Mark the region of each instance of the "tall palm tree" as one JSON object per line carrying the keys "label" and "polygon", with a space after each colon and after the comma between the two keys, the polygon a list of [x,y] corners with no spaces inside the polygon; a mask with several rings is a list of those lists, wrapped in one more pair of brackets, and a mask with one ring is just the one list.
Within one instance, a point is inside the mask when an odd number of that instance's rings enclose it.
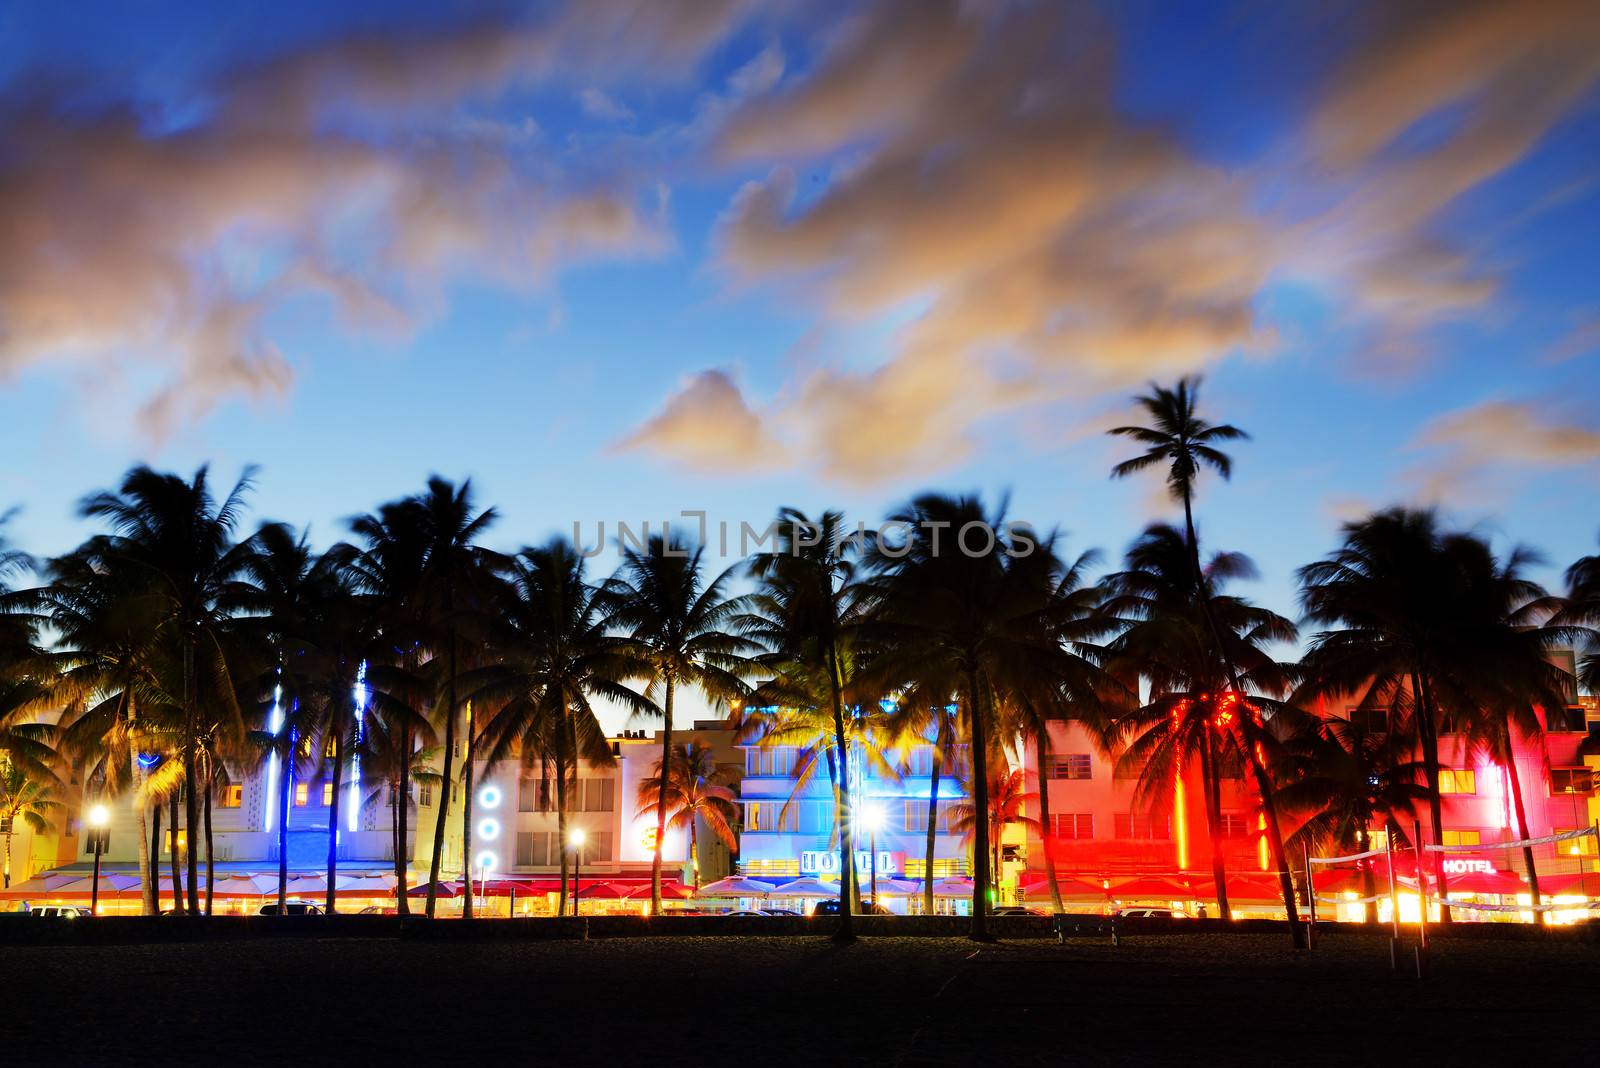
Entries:
{"label": "tall palm tree", "polygon": [[924,915],[935,913],[934,872],[939,821],[940,788],[942,779],[948,772],[964,778],[965,768],[952,762],[957,755],[955,744],[957,729],[959,684],[948,679],[937,682],[924,679],[898,697],[890,716],[888,731],[896,746],[900,763],[909,765],[912,755],[926,750],[928,761],[927,773],[928,795],[925,819],[923,901]]}
{"label": "tall palm tree", "polygon": [[1566,624],[1591,627],[1591,635],[1581,648],[1578,669],[1579,682],[1591,693],[1600,691],[1600,641],[1593,636],[1592,628],[1600,628],[1600,553],[1580,558],[1565,572],[1568,589],[1567,606],[1561,617]]}
{"label": "tall palm tree", "polygon": [[[112,533],[93,539],[86,548],[91,559],[105,566],[115,561],[143,579],[143,596],[155,601],[158,631],[177,649],[178,705],[183,717],[182,750],[186,825],[192,834],[198,822],[200,744],[203,713],[234,724],[242,719],[224,648],[224,633],[253,590],[239,579],[252,547],[233,540],[254,471],[249,468],[220,502],[211,491],[206,467],[199,468],[191,480],[139,466],[129,471],[117,490],[91,494],[79,507],[83,517],[106,520]],[[199,913],[197,851],[191,847],[187,852],[189,912]]]}
{"label": "tall palm tree", "polygon": [[[1189,561],[1196,588],[1203,584],[1203,567],[1192,510],[1196,481],[1203,468],[1210,468],[1227,480],[1231,475],[1231,458],[1217,447],[1218,443],[1248,439],[1248,434],[1233,425],[1213,425],[1198,414],[1200,377],[1185,377],[1170,389],[1153,384],[1149,393],[1135,398],[1151,420],[1150,426],[1126,425],[1111,429],[1110,434],[1129,438],[1146,447],[1144,452],[1112,467],[1113,478],[1122,478],[1164,464],[1169,493],[1183,504]],[[1295,904],[1293,888],[1269,774],[1260,757],[1267,730],[1247,707],[1239,719],[1246,759],[1261,796],[1266,831],[1294,946],[1304,948],[1305,937]],[[1209,599],[1201,598],[1202,612],[1232,691],[1242,698],[1246,695],[1217,620],[1212,615]]]}
{"label": "tall palm tree", "polygon": [[494,609],[495,623],[488,633],[494,662],[462,675],[463,691],[482,715],[478,738],[490,766],[519,753],[523,767],[554,768],[562,890],[557,906],[564,912],[567,899],[567,828],[570,792],[581,760],[604,767],[615,762],[593,703],[596,698],[621,706],[634,715],[655,714],[655,704],[623,684],[650,669],[629,639],[609,633],[604,601],[586,580],[584,559],[569,542],[557,538],[541,548],[526,548],[510,561]]}
{"label": "tall palm tree", "polygon": [[[883,529],[913,532],[903,543],[887,534],[879,538],[871,560],[879,604],[873,639],[887,648],[885,674],[902,674],[908,684],[919,678],[955,680],[960,687],[960,711],[968,746],[973,802],[979,812],[988,809],[989,761],[998,757],[1000,710],[1007,694],[1041,694],[1057,687],[1076,670],[1048,620],[1059,607],[1051,598],[1054,582],[1041,581],[1041,576],[1058,577],[1063,567],[1052,542],[1019,525],[1006,523],[1003,510],[990,516],[976,499],[923,495],[893,515]],[[984,821],[976,824],[971,939],[988,942],[989,835]]]}
{"label": "tall palm tree", "polygon": [[702,820],[715,836],[731,849],[736,848],[737,840],[733,829],[738,813],[737,794],[726,782],[727,776],[718,768],[713,751],[692,741],[674,746],[671,762],[664,776],[657,767],[657,778],[645,778],[639,783],[637,816],[660,815],[664,807],[666,815],[666,826],[672,829],[688,829],[691,869],[696,892],[701,885],[697,827]]}
{"label": "tall palm tree", "polygon": [[[776,549],[753,556],[748,569],[760,586],[749,602],[748,632],[767,649],[768,666],[785,665],[788,678],[809,678],[821,683],[819,694],[803,695],[797,704],[816,702],[831,718],[836,767],[831,768],[834,792],[835,822],[840,838],[842,886],[837,937],[847,940],[853,937],[852,913],[859,894],[853,842],[852,788],[845,711],[845,694],[863,622],[871,610],[869,587],[858,581],[859,543],[846,528],[842,513],[830,510],[814,521],[797,509],[783,508],[778,515]],[[877,695],[868,694],[865,701],[875,707]]]}
{"label": "tall palm tree", "polygon": [[[733,569],[706,580],[704,548],[659,535],[649,538],[643,549],[624,546],[621,570],[602,589],[610,628],[631,638],[629,654],[648,666],[637,677],[645,685],[644,693],[659,705],[663,721],[660,790],[666,793],[674,724],[674,703],[679,687],[696,687],[720,709],[749,693],[743,678],[754,669],[750,656],[759,650],[753,642],[733,630],[744,606],[726,593]],[[658,809],[657,835],[653,846],[651,916],[661,913],[662,847],[666,829],[666,808]]]}
{"label": "tall palm tree", "polygon": [[[1043,839],[1044,830],[1039,821],[1027,814],[1028,806],[1038,804],[1038,794],[1026,790],[1026,773],[1022,768],[1010,769],[1001,764],[992,775],[987,795],[987,817],[985,821],[991,852],[991,878],[986,890],[998,901],[1000,884],[1001,848],[1005,829],[1010,826],[1020,826],[1031,829]],[[970,845],[975,842],[979,825],[978,808],[970,799],[953,805],[951,816],[952,829],[963,833],[964,841]]]}

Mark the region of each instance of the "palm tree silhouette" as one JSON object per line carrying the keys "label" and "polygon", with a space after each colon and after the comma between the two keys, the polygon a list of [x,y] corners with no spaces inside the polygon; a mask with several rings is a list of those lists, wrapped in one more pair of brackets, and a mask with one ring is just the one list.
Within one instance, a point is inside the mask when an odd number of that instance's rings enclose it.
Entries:
{"label": "palm tree silhouette", "polygon": [[[732,850],[737,844],[734,828],[738,814],[737,793],[729,787],[712,750],[692,742],[674,746],[671,763],[665,775],[657,768],[657,778],[640,780],[637,816],[660,815],[664,807],[666,814],[666,826],[673,829],[688,828],[691,868],[695,890],[699,890],[701,883],[701,866],[699,862],[697,827],[702,820],[715,836]],[[666,792],[662,793],[661,782],[666,781]]]}

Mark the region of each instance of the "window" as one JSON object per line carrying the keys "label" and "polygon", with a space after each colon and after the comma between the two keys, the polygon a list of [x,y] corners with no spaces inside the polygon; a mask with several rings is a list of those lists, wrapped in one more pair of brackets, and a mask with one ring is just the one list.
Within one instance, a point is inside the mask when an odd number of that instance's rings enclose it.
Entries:
{"label": "window", "polygon": [[308,803],[308,784],[302,782],[295,785],[294,801],[295,807],[305,807]]}
{"label": "window", "polygon": [[1550,795],[1566,794],[1587,795],[1593,792],[1592,769],[1585,767],[1551,767],[1550,772]]}
{"label": "window", "polygon": [[1221,813],[1219,820],[1219,828],[1222,839],[1238,839],[1246,837],[1248,833],[1246,817],[1239,813]]}
{"label": "window", "polygon": [[744,825],[744,831],[758,833],[768,830],[766,814],[763,810],[765,803],[755,802],[746,803],[746,811]]}
{"label": "window", "polygon": [[533,866],[533,848],[534,832],[524,832],[520,831],[516,833],[515,856],[515,865],[519,867]]}
{"label": "window", "polygon": [[1581,707],[1564,707],[1546,711],[1546,730],[1551,733],[1581,733],[1586,731],[1585,710]]}
{"label": "window", "polygon": [[1441,833],[1442,845],[1455,847],[1476,846],[1481,845],[1481,832],[1477,830],[1446,829]]}
{"label": "window", "polygon": [[594,812],[611,812],[614,807],[615,780],[610,778],[581,780],[580,785],[579,811]]}
{"label": "window", "polygon": [[1115,837],[1119,839],[1150,840],[1170,840],[1170,818],[1164,815],[1152,815],[1140,813],[1117,813],[1115,817]]}
{"label": "window", "polygon": [[1093,815],[1086,813],[1052,814],[1053,835],[1059,839],[1072,840],[1085,840],[1093,838]]}
{"label": "window", "polygon": [[904,802],[904,810],[903,829],[907,832],[918,832],[925,833],[927,829],[928,806],[925,801],[912,799]]}
{"label": "window", "polygon": [[[162,852],[170,854],[172,851],[172,832],[169,830],[163,833]],[[177,836],[178,846],[181,855],[187,852],[187,831],[179,831]]]}
{"label": "window", "polygon": [[337,736],[330,734],[326,739],[324,749],[324,758],[331,759],[336,756],[337,740]]}
{"label": "window", "polygon": [[418,784],[418,801],[419,805],[430,806],[434,804],[433,793],[433,786],[431,782],[427,782]]}
{"label": "window", "polygon": [[322,805],[325,807],[330,807],[333,800],[334,785],[331,781],[323,783],[322,790]]}
{"label": "window", "polygon": [[778,746],[769,748],[754,748],[746,750],[746,776],[751,777],[789,777],[793,772],[795,751],[793,747]]}
{"label": "window", "polygon": [[1467,769],[1441,768],[1439,774],[1439,790],[1441,794],[1476,794],[1475,770]]}
{"label": "window", "polygon": [[909,775],[917,777],[926,777],[931,775],[933,750],[931,746],[919,746],[911,751],[907,760],[907,771]]}
{"label": "window", "polygon": [[539,812],[548,811],[552,783],[547,779],[525,774],[519,779],[518,812]]}
{"label": "window", "polygon": [[609,830],[591,832],[588,836],[584,851],[584,858],[586,862],[607,862],[613,860],[613,833]]}
{"label": "window", "polygon": [[1049,778],[1060,780],[1087,780],[1092,778],[1092,763],[1090,754],[1083,753],[1057,755],[1052,758]]}
{"label": "window", "polygon": [[1361,734],[1386,734],[1389,727],[1388,721],[1389,717],[1387,709],[1353,708],[1348,710],[1348,719],[1352,730]]}
{"label": "window", "polygon": [[243,784],[227,784],[222,790],[219,803],[221,808],[238,808],[242,806]]}

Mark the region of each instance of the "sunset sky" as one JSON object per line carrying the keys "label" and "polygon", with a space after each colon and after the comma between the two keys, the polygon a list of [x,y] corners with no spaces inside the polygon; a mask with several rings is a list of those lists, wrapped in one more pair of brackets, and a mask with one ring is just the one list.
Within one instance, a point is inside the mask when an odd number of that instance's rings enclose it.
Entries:
{"label": "sunset sky", "polygon": [[507,549],[565,530],[706,509],[714,520],[764,522],[779,505],[841,508],[869,522],[922,488],[975,491],[1114,559],[1146,521],[1173,514],[1157,480],[1111,484],[1106,472],[1129,448],[1104,436],[1146,381],[1203,371],[1206,413],[1246,428],[1232,484],[1201,483],[1202,540],[1254,556],[1264,576],[1245,593],[1294,615],[1293,569],[1332,547],[1341,520],[1396,501],[1441,503],[1455,521],[1543,549],[1555,566],[1595,549],[1600,516],[1600,7],[1591,0],[1430,4],[1108,3],[750,3],[674,0],[561,5],[230,3],[21,1],[0,6],[0,367],[4,367],[0,504],[22,506],[10,535],[36,554],[63,552],[85,532],[73,504],[138,461],[187,472],[209,459],[222,479],[260,463],[256,515],[310,524],[318,542],[343,536],[343,518],[419,488],[428,474],[468,477],[505,516],[488,541]]}

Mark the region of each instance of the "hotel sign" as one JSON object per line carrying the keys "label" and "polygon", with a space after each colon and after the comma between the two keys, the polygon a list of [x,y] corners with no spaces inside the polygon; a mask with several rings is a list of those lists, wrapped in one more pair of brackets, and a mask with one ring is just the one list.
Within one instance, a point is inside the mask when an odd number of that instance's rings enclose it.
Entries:
{"label": "hotel sign", "polygon": [[1444,872],[1448,875],[1458,875],[1474,873],[1496,874],[1497,870],[1491,861],[1485,859],[1463,858],[1449,858],[1443,860],[1442,865]]}
{"label": "hotel sign", "polygon": [[[838,874],[841,869],[841,860],[839,851],[802,851],[799,856],[799,869],[802,874]],[[895,852],[879,851],[877,855],[877,871],[881,874],[893,874],[901,869]],[[855,851],[856,870],[861,873],[868,873],[872,869],[872,851]]]}

